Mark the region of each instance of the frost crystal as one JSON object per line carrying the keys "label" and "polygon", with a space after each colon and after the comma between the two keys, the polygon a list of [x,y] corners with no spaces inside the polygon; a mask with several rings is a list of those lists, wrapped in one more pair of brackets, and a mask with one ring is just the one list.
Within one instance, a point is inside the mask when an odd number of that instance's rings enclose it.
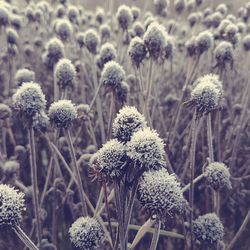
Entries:
{"label": "frost crystal", "polygon": [[0,184],[0,225],[9,225],[14,226],[17,224],[19,224],[22,218],[22,214],[25,210],[24,201],[24,194],[20,192],[17,192],[14,188],[4,184]]}
{"label": "frost crystal", "polygon": [[99,244],[104,235],[101,226],[98,221],[94,218],[86,217],[80,217],[74,222],[69,230],[70,239],[73,244],[78,248],[82,250],[91,250],[97,247],[98,247]]}

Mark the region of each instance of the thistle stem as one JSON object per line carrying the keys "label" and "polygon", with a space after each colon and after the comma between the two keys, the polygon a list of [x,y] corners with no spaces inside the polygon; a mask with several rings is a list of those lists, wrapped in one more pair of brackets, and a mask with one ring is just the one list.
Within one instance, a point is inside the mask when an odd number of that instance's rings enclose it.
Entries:
{"label": "thistle stem", "polygon": [[157,249],[157,245],[159,238],[160,234],[161,222],[158,218],[156,221],[155,228],[155,232],[154,232],[150,248],[150,250],[155,250]]}

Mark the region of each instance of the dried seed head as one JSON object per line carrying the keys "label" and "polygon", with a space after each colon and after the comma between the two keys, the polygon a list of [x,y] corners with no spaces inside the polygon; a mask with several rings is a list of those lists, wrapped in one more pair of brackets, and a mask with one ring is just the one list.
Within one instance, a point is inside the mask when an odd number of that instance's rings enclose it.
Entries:
{"label": "dried seed head", "polygon": [[211,25],[215,28],[217,28],[220,24],[223,19],[223,17],[221,13],[220,12],[216,12],[212,14],[211,15]]}
{"label": "dried seed head", "polygon": [[10,19],[11,24],[16,30],[20,30],[23,24],[23,21],[22,17],[18,15],[12,14],[11,17],[11,21]]}
{"label": "dried seed head", "polygon": [[31,82],[35,81],[35,73],[32,71],[28,69],[24,68],[22,69],[20,69],[16,72],[15,77],[15,81],[18,86],[20,86],[24,83]]}
{"label": "dried seed head", "polygon": [[104,65],[108,62],[116,59],[117,55],[117,53],[115,47],[114,48],[113,44],[109,43],[106,43],[102,45],[100,51],[100,58],[102,65]]}
{"label": "dried seed head", "polygon": [[77,111],[75,105],[70,101],[72,100],[59,100],[59,101],[52,103],[49,109],[48,114],[50,121],[52,124],[59,128],[63,128],[67,129],[68,127],[72,125],[72,123],[77,117]]}
{"label": "dried seed head", "polygon": [[131,138],[132,135],[139,130],[147,127],[147,124],[144,116],[138,112],[138,110],[134,107],[126,106],[119,110],[119,112],[114,120],[112,128],[113,134],[113,136],[122,142],[128,142]]}
{"label": "dried seed head", "polygon": [[199,33],[197,37],[196,38],[196,45],[197,53],[200,55],[207,51],[211,48],[213,47],[214,43],[214,39],[212,33],[209,31],[204,31],[200,33]]}
{"label": "dried seed head", "polygon": [[104,66],[101,76],[101,81],[103,84],[104,85],[108,87],[115,88],[121,84],[125,79],[125,72],[121,65],[114,61],[108,61]]}
{"label": "dried seed head", "polygon": [[223,240],[224,233],[224,229],[223,225],[218,217],[215,213],[209,213],[198,217],[193,223],[193,233],[196,239],[200,241],[201,243],[205,243],[211,246],[216,247],[217,247],[219,243]]}
{"label": "dried seed head", "polygon": [[165,52],[164,55],[165,58],[168,59],[172,58],[174,53],[175,47],[175,41],[173,36],[167,35],[166,38],[164,49]]}
{"label": "dried seed head", "polygon": [[22,218],[22,214],[25,210],[24,201],[24,194],[20,192],[17,192],[14,188],[7,185],[1,184],[0,185],[0,225],[7,225],[14,226],[19,224]]}
{"label": "dried seed head", "polygon": [[166,169],[162,168],[158,170],[149,171],[145,172],[140,179],[138,189],[138,198],[141,203],[147,209],[151,215],[157,215],[161,220],[169,216],[173,216],[177,214],[182,214],[184,207],[186,203],[179,183],[174,175],[169,174]]}
{"label": "dried seed head", "polygon": [[186,6],[186,0],[176,0],[174,1],[174,5],[175,11],[179,14],[180,14],[185,10]]}
{"label": "dried seed head", "polygon": [[67,13],[68,19],[69,19],[71,23],[77,23],[79,15],[79,12],[77,7],[73,5],[70,5],[69,7],[68,5],[68,9]]}
{"label": "dried seed head", "polygon": [[164,27],[156,22],[154,22],[150,24],[145,33],[143,37],[143,41],[146,47],[147,48],[152,59],[157,60],[163,53],[164,55],[164,48],[166,41],[166,32]]}
{"label": "dried seed head", "polygon": [[56,33],[62,41],[66,41],[69,40],[73,32],[73,28],[70,22],[66,19],[60,19],[58,20],[57,20],[55,28]]}
{"label": "dried seed head", "polygon": [[4,120],[10,117],[12,113],[12,112],[9,106],[3,103],[0,103],[0,119],[3,120]]}
{"label": "dried seed head", "polygon": [[103,231],[100,224],[95,218],[87,217],[80,217],[73,223],[69,230],[70,239],[74,246],[81,250],[91,250],[99,246],[100,242],[102,239],[104,235]]}
{"label": "dried seed head", "polygon": [[217,61],[217,66],[221,68],[225,68],[227,66],[225,65],[231,64],[232,66],[234,59],[234,54],[233,47],[231,43],[226,41],[221,41],[217,46],[214,52],[216,61]]}
{"label": "dried seed head", "polygon": [[243,38],[242,42],[244,50],[248,52],[249,50],[250,52],[250,34],[248,34]]}
{"label": "dried seed head", "polygon": [[95,18],[98,23],[101,24],[103,23],[105,17],[105,13],[103,8],[99,7],[98,7],[95,14]]}
{"label": "dried seed head", "polygon": [[228,11],[228,8],[226,4],[222,3],[223,4],[220,4],[217,6],[215,10],[219,12],[224,16],[227,15]]}
{"label": "dried seed head", "polygon": [[64,89],[68,87],[72,87],[75,85],[76,75],[76,71],[75,67],[70,60],[63,58],[64,59],[60,59],[58,63],[56,64],[54,73],[56,82],[60,87],[60,88]]}
{"label": "dried seed head", "polygon": [[141,9],[140,8],[136,6],[132,6],[131,8],[132,16],[133,14],[133,19],[134,21],[138,19],[140,17],[141,13]]}
{"label": "dried seed head", "polygon": [[0,26],[7,26],[9,22],[10,16],[10,14],[8,10],[3,6],[1,6],[0,9]]}
{"label": "dried seed head", "polygon": [[124,173],[125,162],[126,158],[126,148],[124,144],[115,139],[113,139],[104,144],[101,149],[98,150],[97,155],[97,162],[100,169],[100,172],[104,174],[107,178],[112,180],[121,178]]}
{"label": "dried seed head", "polygon": [[32,82],[28,82],[30,83],[25,83],[17,89],[16,93],[13,96],[13,106],[16,111],[22,116],[30,120],[30,118],[34,117],[35,115],[45,109],[46,102],[45,97],[39,84]]}
{"label": "dried seed head", "polygon": [[6,31],[6,35],[8,44],[11,45],[15,45],[13,44],[17,45],[18,44],[19,36],[17,32],[12,28],[7,28]]}
{"label": "dried seed head", "polygon": [[133,65],[134,65],[138,68],[143,60],[145,59],[147,52],[146,48],[143,41],[140,37],[134,37],[131,41],[128,49],[128,53],[131,59]]}
{"label": "dried seed head", "polygon": [[127,153],[130,158],[136,163],[139,168],[153,169],[157,169],[165,163],[164,156],[165,155],[164,148],[164,143],[162,139],[161,139],[156,131],[152,130],[149,128],[145,128],[140,130],[139,130],[132,135],[131,139],[127,144],[128,148],[127,149]]}
{"label": "dried seed head", "polygon": [[91,29],[93,28],[89,29],[85,32],[84,39],[84,43],[89,52],[93,54],[96,54],[98,45],[99,45],[100,41],[98,33],[93,29]]}
{"label": "dried seed head", "polygon": [[223,188],[224,187],[228,187],[226,188],[231,189],[232,188],[230,180],[230,174],[229,170],[226,165],[220,162],[212,162],[206,167],[205,172],[205,177],[208,183],[211,187],[217,191]]}
{"label": "dried seed head", "polygon": [[132,24],[133,18],[132,12],[130,8],[126,5],[120,5],[118,8],[116,15],[117,20],[120,28],[123,30],[127,30],[130,26]]}
{"label": "dried seed head", "polygon": [[17,161],[13,160],[8,160],[3,164],[2,168],[3,174],[6,176],[12,176],[12,175],[17,173],[18,172],[20,168],[20,164]]}
{"label": "dried seed head", "polygon": [[154,6],[156,13],[156,14],[161,15],[162,15],[162,14],[165,8],[166,9],[169,5],[169,0],[154,0]]}
{"label": "dried seed head", "polygon": [[36,114],[33,119],[33,127],[34,131],[42,133],[45,133],[47,131],[49,124],[49,118],[45,112],[44,111],[40,111],[42,112]]}
{"label": "dried seed head", "polygon": [[104,39],[104,41],[108,40],[111,36],[111,29],[109,25],[107,24],[102,24],[100,27],[100,31],[102,42]]}
{"label": "dried seed head", "polygon": [[145,29],[143,25],[140,21],[135,21],[137,22],[134,22],[132,26],[132,30],[135,36],[142,37],[145,31]]}

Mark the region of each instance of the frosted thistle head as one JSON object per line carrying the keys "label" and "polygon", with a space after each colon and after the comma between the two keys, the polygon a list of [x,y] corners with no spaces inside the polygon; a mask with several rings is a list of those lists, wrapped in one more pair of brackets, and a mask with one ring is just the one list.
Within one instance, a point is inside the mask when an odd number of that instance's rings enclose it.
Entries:
{"label": "frosted thistle head", "polygon": [[229,170],[226,165],[220,162],[212,162],[206,167],[205,172],[204,172],[207,183],[215,190],[217,191],[223,188],[224,187],[228,187],[226,188],[231,189],[232,188],[230,180],[230,174]]}
{"label": "frosted thistle head", "polygon": [[120,5],[118,8],[116,15],[117,20],[120,28],[123,30],[127,30],[132,23],[133,19],[133,17],[131,9],[126,5]]}
{"label": "frosted thistle head", "polygon": [[145,29],[143,25],[140,21],[135,21],[137,22],[134,22],[132,26],[132,30],[135,36],[142,37],[145,31]]}
{"label": "frosted thistle head", "polygon": [[250,50],[250,34],[247,34],[242,40],[243,47],[245,51],[249,52]]}
{"label": "frosted thistle head", "polygon": [[216,67],[217,66],[221,68],[225,68],[228,64],[232,65],[234,60],[234,54],[233,47],[231,43],[226,41],[223,41],[219,43],[214,52],[216,61],[217,63]]}
{"label": "frosted thistle head", "polygon": [[87,217],[80,217],[73,223],[69,230],[69,234],[71,242],[72,242],[75,247],[81,250],[91,250],[99,246],[100,243],[103,238],[104,234],[102,228],[100,224],[95,218]]}
{"label": "frosted thistle head", "polygon": [[119,110],[119,111],[115,119],[114,120],[112,128],[113,136],[122,142],[128,142],[131,138],[132,135],[139,130],[147,127],[147,123],[144,116],[140,113],[138,111],[135,107],[126,106]]}
{"label": "frosted thistle head", "polygon": [[138,19],[140,17],[141,13],[141,9],[140,8],[136,6],[132,6],[131,8],[132,16],[133,14],[133,19],[134,21]]}
{"label": "frosted thistle head", "polygon": [[126,148],[124,144],[120,142],[116,139],[113,139],[104,144],[98,151],[97,154],[97,163],[101,173],[103,173],[107,178],[112,180],[121,178],[123,176],[125,167],[126,153]]}
{"label": "frosted thistle head", "polygon": [[206,244],[212,247],[218,247],[219,243],[223,240],[224,232],[224,228],[218,216],[214,213],[209,213],[198,217],[193,223],[193,233],[196,239],[201,242],[201,243]]}
{"label": "frosted thistle head", "polygon": [[12,14],[11,17],[11,21],[10,21],[12,26],[17,30],[20,30],[23,24],[23,20],[21,16]]}
{"label": "frosted thistle head", "polygon": [[76,39],[76,40],[80,48],[83,48],[84,46],[84,37],[85,33],[83,32],[79,32],[78,34],[77,32]]}
{"label": "frosted thistle head", "polygon": [[8,225],[13,226],[20,224],[22,217],[23,212],[25,211],[24,198],[24,194],[14,189],[14,188],[4,184],[0,184],[0,226],[4,225]]}
{"label": "frosted thistle head", "polygon": [[31,82],[35,81],[35,73],[32,71],[28,69],[24,68],[20,69],[16,72],[15,77],[15,81],[18,86],[20,86],[24,83]]}
{"label": "frosted thistle head", "polygon": [[167,8],[169,5],[169,0],[155,0],[153,1],[156,14],[161,15],[162,15],[163,10]]}
{"label": "frosted thistle head", "polygon": [[108,40],[111,36],[111,29],[109,25],[107,24],[102,24],[100,27],[101,40],[104,41]]}
{"label": "frosted thistle head", "polygon": [[11,45],[16,45],[18,44],[19,36],[17,32],[12,28],[7,28],[6,31],[6,35],[8,44]]}
{"label": "frosted thistle head", "polygon": [[13,106],[16,111],[23,117],[28,119],[29,120],[33,117],[38,113],[45,109],[46,102],[45,97],[39,84],[33,82],[29,82],[24,84],[18,88],[16,92],[13,96]]}
{"label": "frosted thistle head", "polygon": [[8,10],[3,6],[1,6],[0,9],[0,26],[7,26],[9,22],[10,16],[10,14]]}
{"label": "frosted thistle head", "polygon": [[221,102],[223,94],[222,84],[219,79],[217,75],[206,75],[206,76],[196,79],[198,80],[194,83],[194,87],[191,93],[191,97],[190,104],[196,107],[198,113],[205,114],[206,114],[221,107]]}
{"label": "frosted thistle head", "polygon": [[174,5],[175,11],[179,14],[180,14],[185,10],[186,4],[186,0],[176,0],[174,1]]}
{"label": "frosted thistle head", "polygon": [[200,55],[207,51],[211,48],[212,48],[214,43],[214,39],[212,33],[209,31],[204,31],[200,33],[199,33],[197,37],[196,38],[196,45],[197,53]]}
{"label": "frosted thistle head", "polygon": [[164,51],[164,57],[167,59],[171,59],[173,56],[175,48],[175,41],[173,36],[167,35],[166,38],[164,49],[165,53]]}
{"label": "frosted thistle head", "polygon": [[99,45],[100,41],[100,39],[98,33],[93,29],[92,28],[88,29],[85,33],[84,38],[84,43],[89,52],[93,54],[96,54],[98,45]]}
{"label": "frosted thistle head", "polygon": [[73,87],[75,83],[76,77],[76,71],[75,67],[70,60],[63,58],[64,59],[60,59],[58,63],[56,64],[54,73],[56,81],[56,82],[60,88],[64,89],[69,87]]}
{"label": "frosted thistle head", "polygon": [[122,66],[116,62],[114,61],[110,61],[105,64],[101,74],[101,80],[102,84],[108,87],[115,88],[121,84],[125,79],[125,72]]}
{"label": "frosted thistle head", "polygon": [[14,177],[12,176],[18,173],[16,172],[18,172],[20,168],[20,164],[15,160],[8,160],[3,164],[2,168],[3,174],[7,177]]}
{"label": "frosted thistle head", "polygon": [[44,61],[48,69],[53,70],[54,66],[59,60],[60,59],[64,57],[64,46],[62,42],[57,38],[51,38],[46,45],[46,51],[44,57]]}
{"label": "frosted thistle head", "polygon": [[183,211],[186,204],[180,185],[180,184],[176,179],[175,175],[170,175],[166,169],[162,168],[158,170],[154,170],[146,171],[141,177],[139,183],[138,190],[137,195],[138,193],[138,199],[151,215],[155,215],[161,219],[178,214],[183,214]]}
{"label": "frosted thistle head", "polygon": [[153,60],[157,60],[163,53],[164,55],[164,49],[166,38],[166,32],[164,27],[156,22],[154,22],[150,24],[145,33],[143,37],[143,40],[146,47],[148,49],[149,53]]}
{"label": "frosted thistle head", "polygon": [[143,41],[140,37],[134,37],[130,42],[129,48],[128,49],[128,53],[131,59],[133,65],[139,68],[140,65],[143,60],[145,59],[147,52],[146,48]]}
{"label": "frosted thistle head", "polygon": [[12,113],[11,108],[7,105],[3,103],[0,103],[0,120],[4,120],[10,117]]}
{"label": "frosted thistle head", "polygon": [[42,112],[36,114],[33,119],[33,127],[34,131],[42,133],[45,133],[47,131],[49,124],[49,118],[45,112],[44,111],[40,111]]}
{"label": "frosted thistle head", "polygon": [[164,149],[164,143],[162,139],[161,139],[156,131],[152,130],[149,128],[144,128],[136,132],[131,136],[131,140],[127,143],[127,155],[136,163],[139,168],[152,169],[157,169],[162,166],[165,162],[164,157],[165,154]]}
{"label": "frosted thistle head", "polygon": [[67,13],[68,19],[69,19],[71,23],[77,23],[79,15],[79,12],[77,7],[73,5],[70,5],[69,7],[68,5],[68,9]]}
{"label": "frosted thistle head", "polygon": [[226,4],[222,3],[223,4],[219,4],[216,8],[215,10],[219,12],[224,16],[228,13],[228,8]]}
{"label": "frosted thistle head", "polygon": [[103,8],[99,7],[98,7],[95,13],[95,18],[98,23],[101,24],[103,23],[105,17],[105,13]]}
{"label": "frosted thistle head", "polygon": [[56,33],[62,41],[66,41],[69,40],[73,32],[73,28],[70,22],[66,19],[60,19],[58,20],[57,20],[55,28]]}
{"label": "frosted thistle head", "polygon": [[49,109],[48,114],[50,121],[50,122],[58,128],[64,128],[66,129],[70,127],[75,119],[77,118],[77,111],[75,105],[70,101],[72,100],[59,100],[59,101],[52,103]]}
{"label": "frosted thistle head", "polygon": [[115,47],[114,48],[113,44],[109,43],[106,43],[102,45],[100,51],[100,58],[102,65],[104,65],[108,62],[116,59],[117,55],[117,53]]}

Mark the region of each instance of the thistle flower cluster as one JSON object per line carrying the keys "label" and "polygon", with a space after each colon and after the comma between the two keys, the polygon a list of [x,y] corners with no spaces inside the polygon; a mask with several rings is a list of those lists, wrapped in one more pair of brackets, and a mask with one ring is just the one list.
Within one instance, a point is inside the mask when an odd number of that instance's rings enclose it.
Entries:
{"label": "thistle flower cluster", "polygon": [[133,23],[132,28],[133,35],[138,37],[142,37],[145,31],[145,29],[143,25],[140,21],[137,21]]}
{"label": "thistle flower cluster", "polygon": [[174,5],[175,11],[179,14],[180,14],[185,10],[186,4],[186,0],[176,0],[174,1]]}
{"label": "thistle flower cluster", "polygon": [[232,66],[234,59],[234,54],[233,47],[231,43],[226,41],[222,41],[216,48],[214,52],[215,58],[217,63],[216,66],[223,69],[228,65],[230,64]]}
{"label": "thistle flower cluster", "polygon": [[120,142],[116,139],[112,139],[103,145],[97,152],[97,163],[101,173],[105,175],[109,179],[113,180],[114,179],[118,179],[122,177],[124,173],[126,156],[126,148],[124,144]]}
{"label": "thistle flower cluster", "polygon": [[59,100],[59,101],[52,103],[49,109],[48,114],[51,124],[56,126],[58,128],[62,128],[67,129],[71,126],[73,122],[77,117],[77,111],[75,105],[69,100]]}
{"label": "thistle flower cluster", "polygon": [[56,23],[55,29],[56,33],[62,41],[66,41],[70,39],[71,35],[72,37],[73,29],[71,23],[66,19],[59,19]]}
{"label": "thistle flower cluster", "polygon": [[230,174],[229,170],[226,165],[220,162],[212,162],[206,167],[205,172],[204,172],[207,183],[215,190],[217,191],[223,188],[223,187],[227,187],[229,189],[233,188],[232,187],[230,180]]}
{"label": "thistle flower cluster", "polygon": [[23,212],[25,211],[24,200],[24,194],[20,192],[17,192],[14,188],[7,185],[1,184],[0,185],[0,226],[4,225],[8,225],[13,226],[18,225],[21,221]]}
{"label": "thistle flower cluster", "polygon": [[126,5],[120,5],[117,11],[116,16],[119,26],[122,30],[128,30],[133,21],[133,17],[131,9]]}
{"label": "thistle flower cluster", "polygon": [[198,113],[205,114],[206,114],[221,107],[221,102],[223,94],[222,84],[217,75],[204,75],[206,76],[200,78],[194,83],[194,87],[191,93],[191,99],[189,103],[190,104],[196,107]]}
{"label": "thistle flower cluster", "polygon": [[74,86],[76,78],[76,71],[75,67],[70,60],[63,58],[62,60],[61,58],[57,64],[56,63],[54,75],[55,74],[56,83],[63,89]]}
{"label": "thistle flower cluster", "polygon": [[131,9],[131,10],[133,17],[133,21],[137,20],[140,16],[141,14],[141,9],[140,8],[136,6],[132,6]]}
{"label": "thistle flower cluster", "polygon": [[91,29],[93,28],[89,29],[85,32],[84,39],[84,43],[86,47],[90,53],[95,54],[97,53],[97,48],[100,42],[99,36],[97,32],[93,29]]}
{"label": "thistle flower cluster", "polygon": [[103,238],[104,234],[100,224],[95,218],[87,217],[80,217],[73,223],[69,230],[70,239],[74,246],[82,250],[90,250],[95,248],[99,246],[100,243]]}
{"label": "thistle flower cluster", "polygon": [[111,29],[109,25],[107,24],[103,24],[100,26],[100,30],[101,40],[104,41],[108,41],[106,40],[110,39],[111,35]]}
{"label": "thistle flower cluster", "polygon": [[22,69],[20,69],[16,72],[15,77],[15,81],[18,86],[20,86],[24,83],[31,82],[35,81],[35,73],[31,70],[24,68]]}
{"label": "thistle flower cluster", "polygon": [[154,0],[154,6],[156,13],[156,14],[161,15],[162,15],[163,11],[169,6],[169,0]]}
{"label": "thistle flower cluster", "polygon": [[224,233],[224,229],[223,225],[218,217],[215,213],[209,213],[198,217],[193,223],[193,233],[196,239],[202,243],[208,244],[209,246],[214,247],[216,248],[220,243],[223,239]]}
{"label": "thistle flower cluster", "polygon": [[109,43],[104,43],[106,44],[103,44],[100,50],[100,56],[101,64],[104,65],[108,62],[116,59],[117,57],[117,53],[115,47],[114,48],[113,44]]}
{"label": "thistle flower cluster", "polygon": [[0,103],[0,119],[3,120],[4,120],[10,117],[12,113],[12,112],[9,106],[3,103]]}
{"label": "thistle flower cluster", "polygon": [[3,164],[2,168],[3,174],[6,176],[12,176],[12,175],[17,173],[20,168],[20,164],[15,160],[8,160]]}
{"label": "thistle flower cluster", "polygon": [[186,203],[181,190],[180,183],[177,181],[175,176],[168,173],[166,169],[162,168],[158,170],[153,170],[145,172],[140,179],[138,189],[138,199],[151,215],[155,215],[161,219],[164,219],[169,216],[173,216],[177,214],[183,214],[183,209]]}
{"label": "thistle flower cluster", "polygon": [[12,28],[7,28],[6,31],[6,35],[8,44],[11,45],[16,45],[18,44],[19,36],[17,32]]}
{"label": "thistle flower cluster", "polygon": [[36,114],[33,118],[33,127],[34,131],[42,133],[45,133],[47,131],[49,124],[49,118],[47,114],[46,115],[45,111],[41,111],[41,112]]}

